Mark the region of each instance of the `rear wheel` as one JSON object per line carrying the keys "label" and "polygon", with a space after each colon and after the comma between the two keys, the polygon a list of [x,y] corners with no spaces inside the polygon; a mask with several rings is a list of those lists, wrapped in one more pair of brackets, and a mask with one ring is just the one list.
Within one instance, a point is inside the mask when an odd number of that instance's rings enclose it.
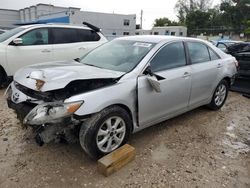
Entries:
{"label": "rear wheel", "polygon": [[222,80],[218,85],[215,90],[215,91],[213,95],[213,97],[209,105],[208,106],[209,108],[213,110],[217,110],[221,108],[224,104],[228,95],[228,88],[229,90],[228,82],[226,80]]}
{"label": "rear wheel", "polygon": [[118,106],[112,106],[94,115],[84,123],[81,127],[79,137],[80,143],[85,152],[92,158],[96,159],[115,150],[119,147],[126,143],[131,132],[132,125],[132,121],[129,115],[126,110]]}

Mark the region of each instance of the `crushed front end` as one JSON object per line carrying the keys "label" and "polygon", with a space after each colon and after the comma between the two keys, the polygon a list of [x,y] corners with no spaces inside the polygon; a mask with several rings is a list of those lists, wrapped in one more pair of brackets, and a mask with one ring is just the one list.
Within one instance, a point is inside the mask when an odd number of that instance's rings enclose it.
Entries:
{"label": "crushed front end", "polygon": [[6,91],[8,107],[13,109],[16,113],[19,120],[25,125],[32,127],[36,135],[35,137],[38,144],[41,145],[54,141],[57,142],[62,141],[71,142],[76,142],[78,139],[78,134],[81,121],[77,120],[73,117],[73,113],[85,102],[80,101],[65,103],[63,98],[55,98],[53,92],[46,92],[36,91],[28,88],[14,81],[11,84]]}

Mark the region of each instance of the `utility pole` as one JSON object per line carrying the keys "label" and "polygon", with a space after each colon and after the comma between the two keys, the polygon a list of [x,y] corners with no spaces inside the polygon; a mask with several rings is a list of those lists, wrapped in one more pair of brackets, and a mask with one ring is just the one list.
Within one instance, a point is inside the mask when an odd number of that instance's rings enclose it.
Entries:
{"label": "utility pole", "polygon": [[141,10],[140,23],[140,28],[142,29],[143,16],[143,10]]}

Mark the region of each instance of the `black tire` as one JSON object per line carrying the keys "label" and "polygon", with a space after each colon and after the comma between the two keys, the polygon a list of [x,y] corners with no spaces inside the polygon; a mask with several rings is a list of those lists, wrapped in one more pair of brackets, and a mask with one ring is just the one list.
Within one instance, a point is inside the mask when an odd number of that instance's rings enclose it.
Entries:
{"label": "black tire", "polygon": [[1,66],[0,69],[0,88],[3,88],[4,86],[5,81],[6,83],[6,72],[5,74],[4,70],[2,70]]}
{"label": "black tire", "polygon": [[80,143],[84,151],[93,159],[97,159],[113,151],[105,152],[102,151],[98,148],[97,143],[97,135],[100,128],[104,123],[106,120],[112,117],[117,117],[121,118],[124,122],[126,127],[125,135],[121,143],[118,147],[124,145],[127,141],[131,133],[132,129],[132,122],[131,118],[125,109],[124,109],[119,106],[111,106],[92,116],[81,125],[79,136]]}
{"label": "black tire", "polygon": [[[211,101],[209,105],[208,103],[208,107],[212,110],[219,110],[224,104],[226,100],[228,95],[229,87],[228,82],[226,80],[222,80],[217,86],[215,90]],[[216,93],[220,87],[220,86],[224,86],[226,90],[225,89],[225,93],[226,91],[225,96],[222,102],[220,103],[222,104],[217,104],[216,101]]]}

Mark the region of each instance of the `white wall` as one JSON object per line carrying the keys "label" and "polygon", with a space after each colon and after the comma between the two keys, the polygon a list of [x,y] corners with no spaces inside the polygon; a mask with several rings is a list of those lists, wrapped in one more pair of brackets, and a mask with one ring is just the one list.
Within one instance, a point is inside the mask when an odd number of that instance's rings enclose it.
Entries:
{"label": "white wall", "polygon": [[[111,14],[105,13],[92,12],[82,11],[76,11],[75,14],[70,16],[70,23],[75,24],[79,24],[81,25],[83,21],[88,22],[102,29],[103,34],[107,36],[112,36],[116,37],[123,36],[125,31],[129,33],[129,35],[135,35],[136,21],[136,16],[135,14],[131,15]],[[124,25],[124,20],[127,20],[125,19],[129,20],[129,25]]]}
{"label": "white wall", "polygon": [[5,29],[9,29],[15,27],[13,24],[17,23],[20,19],[19,11],[13,10],[4,9],[0,9],[0,28]]}
{"label": "white wall", "polygon": [[[183,36],[186,37],[187,35],[187,28],[183,26],[167,26],[165,27],[153,27],[152,30],[152,34],[155,35],[158,33],[158,35],[171,35],[171,34],[175,36]],[[182,31],[182,35],[181,34]]]}

